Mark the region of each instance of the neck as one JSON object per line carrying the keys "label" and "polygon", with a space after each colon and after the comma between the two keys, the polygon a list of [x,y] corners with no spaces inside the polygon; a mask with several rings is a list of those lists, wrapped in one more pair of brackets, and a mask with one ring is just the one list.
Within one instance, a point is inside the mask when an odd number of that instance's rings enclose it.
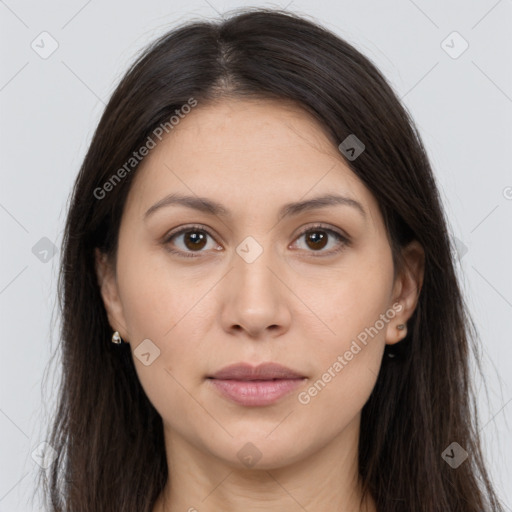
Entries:
{"label": "neck", "polygon": [[376,512],[375,504],[370,496],[361,501],[362,495],[358,471],[358,450],[359,418],[326,445],[315,450],[296,462],[265,469],[245,469],[220,459],[191,445],[175,432],[166,431],[165,435],[169,472],[169,479],[152,512],[214,512],[220,510],[224,512],[239,512],[243,510],[273,512],[292,511],[324,512],[328,510],[339,512]]}

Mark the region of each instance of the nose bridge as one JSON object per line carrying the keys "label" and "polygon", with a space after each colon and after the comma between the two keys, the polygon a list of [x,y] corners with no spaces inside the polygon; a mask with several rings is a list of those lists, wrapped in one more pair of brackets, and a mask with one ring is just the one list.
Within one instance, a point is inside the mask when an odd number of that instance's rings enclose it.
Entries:
{"label": "nose bridge", "polygon": [[258,242],[253,236],[248,236],[237,246],[233,274],[239,283],[238,290],[241,300],[245,299],[245,295],[254,299],[266,299],[270,303],[275,300],[275,294],[280,292],[277,289],[276,277],[270,269],[275,268],[278,264],[277,258],[273,251],[269,241],[270,237],[266,237],[265,241]]}
{"label": "nose bridge", "polygon": [[228,293],[223,312],[223,322],[228,329],[241,328],[254,335],[270,327],[275,330],[277,326],[284,329],[290,320],[285,288],[275,274],[279,275],[279,269],[280,264],[278,256],[269,244],[270,237],[266,237],[264,242],[260,242],[253,237],[247,237],[237,246],[232,270],[229,274]]}

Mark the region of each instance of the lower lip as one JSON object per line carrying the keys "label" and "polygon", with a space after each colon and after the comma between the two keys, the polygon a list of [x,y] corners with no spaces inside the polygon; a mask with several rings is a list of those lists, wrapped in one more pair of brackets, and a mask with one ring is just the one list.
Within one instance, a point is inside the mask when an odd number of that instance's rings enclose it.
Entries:
{"label": "lower lip", "polygon": [[248,406],[263,406],[273,404],[288,394],[299,386],[305,380],[302,378],[294,379],[281,379],[262,381],[255,380],[251,381],[228,380],[216,379],[210,379],[213,385],[226,397],[239,405]]}

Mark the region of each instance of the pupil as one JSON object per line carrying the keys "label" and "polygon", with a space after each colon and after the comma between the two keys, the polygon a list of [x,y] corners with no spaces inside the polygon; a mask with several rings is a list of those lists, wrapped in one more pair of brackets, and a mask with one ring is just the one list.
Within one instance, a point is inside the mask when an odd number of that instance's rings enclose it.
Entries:
{"label": "pupil", "polygon": [[327,237],[324,232],[317,231],[313,232],[312,232],[307,239],[313,243],[313,247],[311,248],[317,249],[321,249],[326,246]]}
{"label": "pupil", "polygon": [[[185,244],[186,244],[188,248],[196,249],[201,248],[204,246],[205,237],[203,233],[195,232],[190,232],[185,238]],[[192,242],[190,246],[187,243]],[[200,244],[203,242],[203,245]]]}

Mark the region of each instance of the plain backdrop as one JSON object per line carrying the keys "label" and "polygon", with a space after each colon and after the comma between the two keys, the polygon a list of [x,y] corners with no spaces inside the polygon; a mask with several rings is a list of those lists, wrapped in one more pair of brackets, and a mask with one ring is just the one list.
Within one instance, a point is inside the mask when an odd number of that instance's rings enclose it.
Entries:
{"label": "plain backdrop", "polygon": [[390,82],[417,123],[434,168],[458,250],[458,266],[466,297],[482,340],[482,355],[489,395],[477,380],[484,447],[492,476],[508,510],[512,510],[512,438],[509,420],[512,414],[512,174],[510,160],[512,125],[512,2],[508,0],[457,1],[393,0],[382,1],[284,0],[280,3],[250,3],[216,0],[147,0],[140,2],[113,0],[24,1],[0,0],[1,34],[0,107],[1,116],[0,153],[1,168],[0,215],[2,239],[0,281],[1,329],[0,384],[0,512],[42,511],[37,500],[31,501],[40,447],[44,442],[45,424],[52,411],[52,382],[58,382],[58,363],[49,371],[49,391],[43,392],[42,381],[58,338],[59,319],[56,314],[56,281],[67,202],[71,188],[102,110],[124,71],[146,44],[174,26],[191,19],[220,18],[220,14],[241,6],[285,7],[297,13],[308,15],[350,42],[374,62]]}

